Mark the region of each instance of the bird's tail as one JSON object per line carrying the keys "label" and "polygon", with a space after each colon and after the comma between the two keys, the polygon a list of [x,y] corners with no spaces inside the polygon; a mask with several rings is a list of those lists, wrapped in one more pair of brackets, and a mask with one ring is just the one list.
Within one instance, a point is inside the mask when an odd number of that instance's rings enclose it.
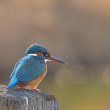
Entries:
{"label": "bird's tail", "polygon": [[18,81],[10,81],[10,82],[6,88],[8,90],[12,90],[18,83]]}
{"label": "bird's tail", "polygon": [[14,88],[14,84],[13,86],[10,82],[6,88],[8,90],[12,90]]}

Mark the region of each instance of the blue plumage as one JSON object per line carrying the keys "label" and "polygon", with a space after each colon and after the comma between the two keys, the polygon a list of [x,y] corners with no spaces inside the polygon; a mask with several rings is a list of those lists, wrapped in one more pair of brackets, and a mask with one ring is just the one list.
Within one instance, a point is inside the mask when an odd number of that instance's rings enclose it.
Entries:
{"label": "blue plumage", "polygon": [[43,72],[44,73],[46,65],[45,60],[44,62],[44,57],[40,56],[41,57],[36,56],[29,54],[31,55],[27,55],[20,60],[18,62],[15,67],[13,72],[12,72],[10,84],[9,83],[8,89],[10,89],[14,87],[18,84],[23,83],[28,83],[33,80],[40,76]]}
{"label": "blue plumage", "polygon": [[41,81],[41,79],[42,81],[45,75],[44,72],[45,74],[46,68],[46,61],[49,60],[47,61],[52,61],[52,60],[56,62],[63,63],[65,62],[50,55],[50,54],[47,49],[42,46],[36,44],[32,45],[31,45],[27,50],[24,57],[19,60],[16,64],[14,69],[10,77],[10,80],[11,78],[9,85],[8,83],[7,89],[10,90],[14,88],[16,86],[20,84],[27,84],[33,81],[34,80],[36,80],[36,84],[35,82],[33,83],[32,83],[31,87],[33,84],[38,85]]}

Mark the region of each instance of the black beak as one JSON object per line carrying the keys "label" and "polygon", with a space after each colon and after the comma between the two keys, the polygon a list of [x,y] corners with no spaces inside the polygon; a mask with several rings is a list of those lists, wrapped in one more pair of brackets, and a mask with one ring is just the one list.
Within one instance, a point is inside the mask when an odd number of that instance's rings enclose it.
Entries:
{"label": "black beak", "polygon": [[47,59],[52,61],[64,64],[66,63],[64,61],[53,56],[49,56],[51,57],[47,57]]}

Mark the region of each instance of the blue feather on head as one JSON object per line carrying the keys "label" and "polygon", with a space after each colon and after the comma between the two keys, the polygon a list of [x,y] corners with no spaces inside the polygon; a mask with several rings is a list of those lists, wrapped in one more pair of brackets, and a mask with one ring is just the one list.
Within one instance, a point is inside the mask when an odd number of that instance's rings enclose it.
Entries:
{"label": "blue feather on head", "polygon": [[26,51],[25,55],[30,54],[35,54],[37,52],[43,52],[48,53],[48,50],[42,46],[38,44],[34,44],[30,46]]}

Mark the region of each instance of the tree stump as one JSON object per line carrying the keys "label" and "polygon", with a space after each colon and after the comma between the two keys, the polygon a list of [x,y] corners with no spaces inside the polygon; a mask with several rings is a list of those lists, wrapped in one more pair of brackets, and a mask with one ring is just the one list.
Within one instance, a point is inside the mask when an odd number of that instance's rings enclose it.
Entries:
{"label": "tree stump", "polygon": [[[24,90],[16,89],[18,90],[13,90],[7,93],[1,92],[0,93],[0,110],[59,110],[59,105],[57,101],[53,95],[50,95],[44,92],[40,91],[36,92],[38,91]],[[2,90],[6,87],[4,85],[0,85],[0,89]]]}

